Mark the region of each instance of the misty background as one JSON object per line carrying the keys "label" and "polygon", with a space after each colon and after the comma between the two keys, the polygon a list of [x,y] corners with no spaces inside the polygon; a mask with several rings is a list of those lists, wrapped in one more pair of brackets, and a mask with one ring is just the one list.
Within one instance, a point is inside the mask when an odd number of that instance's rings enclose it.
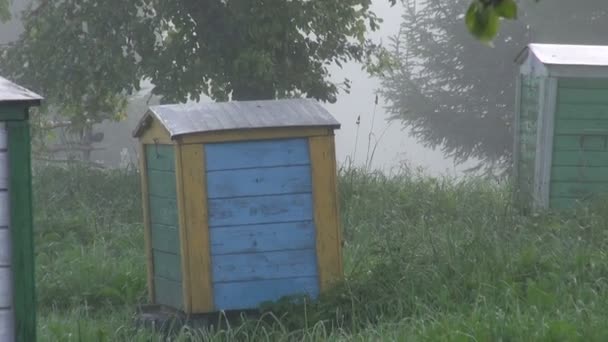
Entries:
{"label": "misty background", "polygon": [[[358,63],[346,63],[342,68],[333,67],[332,77],[337,83],[346,77],[352,81],[350,93],[341,91],[335,104],[322,104],[341,122],[342,127],[336,134],[338,163],[343,165],[353,163],[359,166],[369,164],[370,168],[389,172],[405,166],[422,168],[432,175],[460,175],[469,168],[484,160],[485,155],[446,149],[442,145],[451,143],[437,127],[444,125],[444,119],[438,116],[437,122],[428,122],[429,113],[419,109],[420,118],[413,117],[413,121],[401,120],[411,109],[408,104],[421,97],[433,98],[428,94],[408,94],[414,98],[403,97],[402,103],[394,98],[402,95],[386,96],[386,84],[390,84],[399,89],[407,86],[370,76]],[[587,6],[589,11],[572,11],[565,0],[553,1],[543,1],[537,5],[532,1],[521,2],[522,11],[518,22],[504,22],[496,47],[485,46],[467,34],[461,16],[457,17],[457,25],[461,25],[462,34],[456,37],[458,44],[476,48],[473,54],[490,68],[496,67],[501,73],[489,73],[487,77],[497,77],[494,83],[509,82],[495,91],[504,93],[504,97],[498,101],[490,98],[490,106],[497,106],[500,101],[505,102],[504,122],[509,122],[513,110],[508,104],[516,100],[512,98],[513,83],[516,73],[515,56],[528,42],[575,43],[602,43],[603,35],[597,33],[597,24],[585,18],[586,13],[601,13],[601,17],[606,14],[600,1],[587,1],[577,2],[578,8]],[[94,127],[94,132],[104,132],[103,140],[95,143],[90,159],[107,166],[114,167],[130,162],[136,164],[136,142],[131,136],[131,132],[148,105],[158,104],[158,99],[149,96],[150,86],[144,85],[142,91],[130,100],[125,120],[118,122],[105,122]],[[407,21],[407,9],[423,10],[446,1],[403,1],[392,7],[387,0],[375,0],[372,9],[383,21],[378,31],[370,33],[371,38],[389,48],[395,42],[390,38],[412,31],[411,26],[404,26]],[[8,23],[0,24],[0,44],[6,44],[17,39],[22,30],[19,14],[27,5],[27,0],[14,0],[12,4],[13,19]],[[482,96],[475,93],[454,94],[456,102]],[[469,125],[473,135],[484,130],[484,123],[479,119],[479,127],[471,126],[467,121],[461,120],[464,125]],[[479,141],[470,144],[487,145],[484,139],[491,139],[494,134],[489,123],[486,134],[491,137],[480,137]],[[495,154],[500,155],[509,146],[508,139],[503,139]],[[419,123],[419,135],[412,136],[411,122]],[[575,20],[577,25],[559,25],[569,20]],[[465,66],[464,70],[454,69],[457,73],[466,74],[468,70]],[[513,35],[514,31],[520,32],[527,31],[525,35]],[[374,101],[380,89],[378,104]],[[212,101],[203,96],[200,101]],[[422,32],[427,29],[419,25]],[[485,112],[495,112],[491,108]],[[413,44],[420,42],[413,39]],[[446,49],[453,48],[446,44]]]}

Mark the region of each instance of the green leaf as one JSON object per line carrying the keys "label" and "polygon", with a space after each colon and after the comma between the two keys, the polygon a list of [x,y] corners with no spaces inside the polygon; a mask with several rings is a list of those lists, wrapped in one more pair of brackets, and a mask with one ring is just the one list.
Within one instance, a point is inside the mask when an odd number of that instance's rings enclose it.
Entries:
{"label": "green leaf", "polygon": [[499,4],[495,6],[495,10],[499,17],[501,17],[507,19],[516,19],[517,17],[517,5],[514,0],[502,0]]}
{"label": "green leaf", "polygon": [[492,6],[487,6],[476,0],[470,6],[465,17],[465,23],[472,35],[483,42],[489,42],[495,37],[498,32],[500,24],[500,18]]}
{"label": "green leaf", "polygon": [[8,0],[0,0],[0,23],[8,22],[11,18],[10,8]]}

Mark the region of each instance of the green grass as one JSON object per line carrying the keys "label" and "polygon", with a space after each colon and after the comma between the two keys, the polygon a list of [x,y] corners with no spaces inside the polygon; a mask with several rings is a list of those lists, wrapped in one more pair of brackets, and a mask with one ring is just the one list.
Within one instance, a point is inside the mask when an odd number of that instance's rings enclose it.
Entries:
{"label": "green grass", "polygon": [[[408,170],[392,177],[353,169],[341,172],[340,193],[345,242],[346,282],[316,302],[299,305],[281,302],[261,310],[259,319],[251,319],[219,329],[183,329],[172,336],[176,341],[291,340],[367,341],[371,340],[444,341],[604,341],[608,338],[608,215],[605,201],[598,201],[594,206],[561,213],[546,213],[530,216],[519,215],[512,206],[507,188],[482,180],[434,179]],[[97,171],[80,168],[61,169],[47,166],[38,168],[34,182],[36,212],[37,276],[40,341],[161,341],[163,337],[138,328],[134,322],[136,304],[145,302],[145,272],[138,175],[133,171]]]}

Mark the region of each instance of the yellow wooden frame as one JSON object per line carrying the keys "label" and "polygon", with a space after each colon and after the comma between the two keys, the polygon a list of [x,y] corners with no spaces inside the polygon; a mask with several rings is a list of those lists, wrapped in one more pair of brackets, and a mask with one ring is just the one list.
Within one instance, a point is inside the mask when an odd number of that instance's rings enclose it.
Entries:
{"label": "yellow wooden frame", "polygon": [[332,129],[325,127],[293,128],[267,128],[247,130],[231,130],[212,132],[184,135],[176,138],[181,144],[198,144],[239,141],[254,140],[279,139],[284,138],[302,138],[318,136],[326,136],[332,134]]}
{"label": "yellow wooden frame", "polygon": [[343,279],[342,242],[337,192],[337,175],[334,134],[325,136],[309,137],[309,143],[313,189],[314,216],[316,231],[316,239],[317,257],[320,291],[324,292]]}
{"label": "yellow wooden frame", "polygon": [[144,133],[143,133],[139,139],[141,144],[174,144],[175,142],[171,139],[170,134],[162,124],[155,119],[150,118],[150,122]]}
{"label": "yellow wooden frame", "polygon": [[213,298],[210,247],[208,223],[207,198],[204,147],[200,145],[181,145],[181,158],[182,163],[181,176],[183,189],[187,189],[183,194],[184,207],[180,209],[184,217],[184,225],[187,237],[182,248],[182,254],[187,256],[189,260],[188,268],[189,282],[188,300],[190,301],[190,312],[199,313],[211,312],[214,308]]}
{"label": "yellow wooden frame", "polygon": [[145,250],[146,256],[147,276],[148,298],[151,303],[155,303],[154,269],[152,250],[151,230],[149,212],[149,198],[148,181],[147,162],[145,148],[145,144],[140,142],[139,147],[140,158],[139,163],[140,165],[142,197],[142,206],[143,214],[144,232]]}

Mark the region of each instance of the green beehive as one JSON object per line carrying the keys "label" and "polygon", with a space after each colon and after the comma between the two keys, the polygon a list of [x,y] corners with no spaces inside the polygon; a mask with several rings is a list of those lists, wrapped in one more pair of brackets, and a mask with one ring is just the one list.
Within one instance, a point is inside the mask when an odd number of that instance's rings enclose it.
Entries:
{"label": "green beehive", "polygon": [[515,123],[514,167],[518,202],[525,208],[542,209],[563,209],[608,193],[608,46],[529,44],[517,58],[520,68],[517,80],[517,93]]}
{"label": "green beehive", "polygon": [[32,213],[30,151],[29,107],[40,105],[41,97],[5,79],[0,76],[0,342],[34,342],[36,338],[36,312],[34,278],[33,226]]}

